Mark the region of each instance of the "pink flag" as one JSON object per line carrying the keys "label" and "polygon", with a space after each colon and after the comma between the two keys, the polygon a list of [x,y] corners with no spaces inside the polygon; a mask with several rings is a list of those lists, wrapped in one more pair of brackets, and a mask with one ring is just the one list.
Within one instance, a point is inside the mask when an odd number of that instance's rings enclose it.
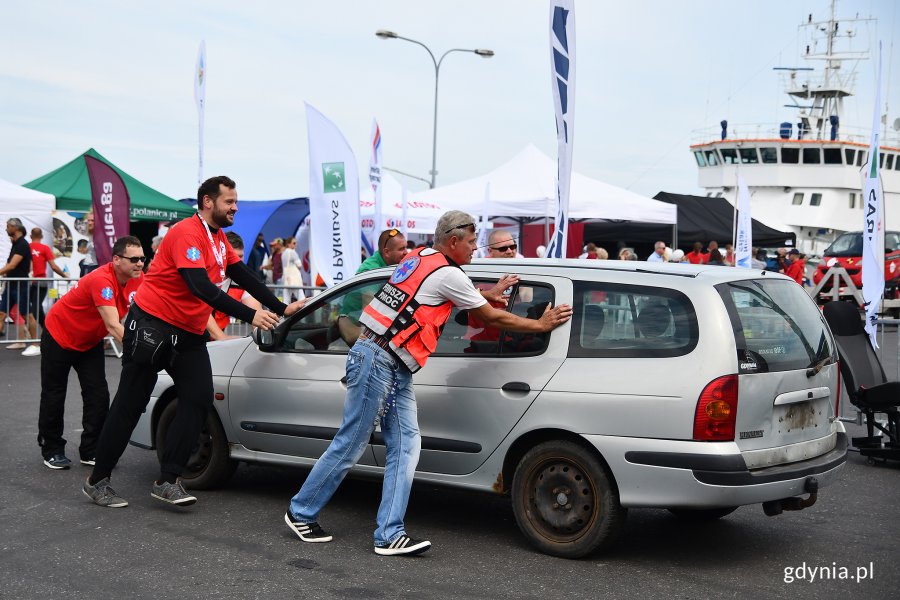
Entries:
{"label": "pink flag", "polygon": [[94,221],[93,241],[98,265],[104,265],[112,260],[112,246],[118,238],[129,234],[130,199],[126,186],[117,172],[107,164],[90,156],[84,156],[90,180]]}

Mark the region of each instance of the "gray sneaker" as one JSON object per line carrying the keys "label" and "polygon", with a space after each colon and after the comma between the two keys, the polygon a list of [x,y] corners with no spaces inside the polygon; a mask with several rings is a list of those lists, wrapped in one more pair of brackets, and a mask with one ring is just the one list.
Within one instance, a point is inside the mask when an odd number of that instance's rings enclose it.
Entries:
{"label": "gray sneaker", "polygon": [[197,498],[191,495],[186,492],[180,478],[174,483],[165,482],[161,483],[153,483],[151,494],[152,497],[167,503],[179,506],[188,506],[197,502]]}
{"label": "gray sneaker", "polygon": [[110,485],[110,481],[108,477],[99,481],[93,485],[89,484],[89,479],[86,479],[83,485],[82,491],[87,496],[96,504],[100,506],[115,508],[124,507],[128,506],[128,502],[117,495]]}

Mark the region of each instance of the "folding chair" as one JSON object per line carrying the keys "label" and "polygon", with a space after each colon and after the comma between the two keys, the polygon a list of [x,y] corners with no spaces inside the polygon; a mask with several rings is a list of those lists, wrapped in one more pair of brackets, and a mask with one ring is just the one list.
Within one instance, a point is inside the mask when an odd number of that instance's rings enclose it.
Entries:
{"label": "folding chair", "polygon": [[[848,392],[851,403],[865,415],[868,436],[852,439],[852,444],[859,448],[861,456],[867,456],[871,465],[878,458],[885,460],[900,460],[900,382],[887,380],[882,366],[871,344],[856,306],[850,303],[841,301],[831,301],[824,305],[823,314],[834,335],[840,359],[840,373]],[[888,420],[885,426],[876,419],[877,414],[884,414]],[[885,437],[875,434],[876,427]]]}

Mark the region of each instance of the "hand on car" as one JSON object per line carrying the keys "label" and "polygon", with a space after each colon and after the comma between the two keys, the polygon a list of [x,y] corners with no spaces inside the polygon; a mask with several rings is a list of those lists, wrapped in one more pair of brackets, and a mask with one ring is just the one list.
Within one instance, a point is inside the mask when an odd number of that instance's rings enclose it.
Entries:
{"label": "hand on car", "polygon": [[573,310],[571,306],[567,304],[562,304],[552,308],[549,304],[539,320],[547,332],[555,328],[569,320],[573,314]]}
{"label": "hand on car", "polygon": [[279,317],[275,313],[262,309],[256,311],[253,320],[252,325],[260,328],[264,330],[270,330],[277,324]]}
{"label": "hand on car", "polygon": [[285,309],[284,316],[289,316],[301,309],[304,305],[307,299],[303,298],[289,304]]}
{"label": "hand on car", "polygon": [[503,295],[503,292],[510,287],[515,285],[518,283],[519,279],[518,275],[510,274],[506,274],[501,277],[496,285],[487,290],[483,290],[482,293],[483,297],[489,301],[494,303],[498,303],[504,306],[508,305],[508,298]]}

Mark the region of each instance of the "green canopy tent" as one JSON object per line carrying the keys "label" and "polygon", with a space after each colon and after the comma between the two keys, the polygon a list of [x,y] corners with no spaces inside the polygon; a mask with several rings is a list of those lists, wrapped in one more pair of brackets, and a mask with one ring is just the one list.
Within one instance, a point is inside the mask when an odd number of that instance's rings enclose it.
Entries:
{"label": "green canopy tent", "polygon": [[122,177],[130,197],[130,219],[141,221],[174,221],[191,216],[195,210],[153,189],[132,177],[91,148],[68,163],[24,185],[24,187],[54,195],[56,199],[56,209],[61,211],[86,212],[91,211],[92,201],[89,178],[84,156],[89,156],[104,162],[114,169]]}

